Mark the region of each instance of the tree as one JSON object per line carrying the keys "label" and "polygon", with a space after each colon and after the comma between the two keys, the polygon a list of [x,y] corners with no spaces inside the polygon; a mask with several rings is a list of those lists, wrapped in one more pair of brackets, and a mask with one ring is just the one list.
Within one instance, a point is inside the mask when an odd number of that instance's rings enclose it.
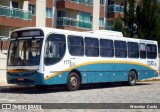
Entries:
{"label": "tree", "polygon": [[124,17],[123,21],[124,21],[126,35],[128,35],[127,31],[128,32],[129,32],[130,37],[136,37],[136,34],[138,38],[150,39],[151,40],[156,40],[160,43],[160,9],[160,1],[158,0],[139,0],[139,2],[135,2],[135,0],[125,0],[124,9]]}
{"label": "tree", "polygon": [[122,32],[124,36],[128,37],[129,35],[128,36],[129,32],[126,32],[129,30],[126,30],[123,26],[123,20],[120,18],[116,18],[114,21],[114,23],[112,29],[113,31],[117,31]]}
{"label": "tree", "polygon": [[137,6],[136,13],[136,20],[138,28],[137,30],[138,34],[138,37],[141,38],[150,39],[154,40],[159,39],[156,37],[160,37],[160,22],[159,24],[160,18],[160,6],[158,0],[143,0],[143,2]]}
{"label": "tree", "polygon": [[122,32],[123,28],[123,21],[119,18],[118,18],[114,20],[113,29],[111,30],[118,31]]}
{"label": "tree", "polygon": [[[134,35],[136,31],[137,30],[135,26],[137,26],[136,23],[135,19],[136,17],[135,13],[136,5],[136,1],[134,0],[125,0],[124,7],[124,18],[123,18],[125,29],[126,35],[124,36],[128,36],[128,35],[133,38],[134,37],[136,36]],[[128,31],[129,33],[130,34],[127,33]]]}

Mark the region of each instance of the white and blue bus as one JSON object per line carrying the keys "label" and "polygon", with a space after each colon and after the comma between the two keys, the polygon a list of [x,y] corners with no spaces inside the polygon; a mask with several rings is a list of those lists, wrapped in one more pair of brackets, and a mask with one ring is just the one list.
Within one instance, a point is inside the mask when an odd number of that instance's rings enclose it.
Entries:
{"label": "white and blue bus", "polygon": [[7,66],[7,80],[9,84],[15,84],[34,85],[39,86],[65,84],[69,90],[73,91],[78,89],[81,84],[95,83],[116,82],[126,82],[130,85],[135,85],[137,80],[141,80],[158,76],[159,61],[158,54],[158,46],[156,41],[139,39],[135,39],[131,38],[123,37],[122,33],[118,32],[101,30],[93,32],[80,32],[57,29],[40,27],[38,28],[24,28],[18,29],[10,33],[10,42],[8,51]]}

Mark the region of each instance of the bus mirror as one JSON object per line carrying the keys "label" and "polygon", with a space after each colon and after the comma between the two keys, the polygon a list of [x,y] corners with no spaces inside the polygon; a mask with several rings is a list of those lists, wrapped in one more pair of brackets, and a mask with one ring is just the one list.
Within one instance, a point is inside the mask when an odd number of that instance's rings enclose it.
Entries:
{"label": "bus mirror", "polygon": [[1,38],[0,42],[1,54],[3,51],[3,40]]}
{"label": "bus mirror", "polygon": [[0,42],[0,49],[2,54],[7,54],[8,45],[9,41],[8,39],[1,39]]}

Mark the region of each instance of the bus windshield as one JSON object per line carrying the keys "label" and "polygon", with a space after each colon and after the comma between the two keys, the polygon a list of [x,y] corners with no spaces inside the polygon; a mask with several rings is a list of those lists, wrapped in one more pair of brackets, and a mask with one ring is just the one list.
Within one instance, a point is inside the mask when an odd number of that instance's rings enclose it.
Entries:
{"label": "bus windshield", "polygon": [[9,51],[8,60],[8,65],[11,66],[34,66],[39,65],[40,61],[41,49],[43,39],[37,38],[33,38],[35,39],[25,39],[21,40],[15,39],[17,40],[12,40],[10,43]]}

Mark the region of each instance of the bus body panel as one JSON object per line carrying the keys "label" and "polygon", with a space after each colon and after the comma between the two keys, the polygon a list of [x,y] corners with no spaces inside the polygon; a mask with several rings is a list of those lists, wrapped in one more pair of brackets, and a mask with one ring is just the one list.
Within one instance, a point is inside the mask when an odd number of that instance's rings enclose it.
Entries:
{"label": "bus body panel", "polygon": [[[26,72],[21,71],[23,72],[8,73],[7,76],[8,83],[13,84],[17,83],[18,84],[39,85],[43,84],[45,85],[62,84],[66,84],[68,75],[73,69],[80,71],[82,79],[82,83],[93,83],[108,82],[112,82],[127,81],[128,79],[128,75],[130,70],[134,70],[136,71],[138,76],[138,80],[140,80],[144,79],[158,76],[158,73],[157,75],[156,70],[153,70],[145,66],[132,64],[118,63],[118,60],[117,63],[99,63],[97,64],[96,62],[92,64],[86,64],[82,66],[69,68],[68,71],[62,72],[65,70],[59,71],[55,70],[56,72],[52,74],[46,74],[40,73],[36,71]],[[43,76],[48,76],[49,78],[46,77],[46,78]],[[21,79],[23,78],[24,80]],[[131,61],[130,63],[132,63]],[[95,69],[96,67],[96,71]],[[85,72],[84,70],[85,68]]]}

